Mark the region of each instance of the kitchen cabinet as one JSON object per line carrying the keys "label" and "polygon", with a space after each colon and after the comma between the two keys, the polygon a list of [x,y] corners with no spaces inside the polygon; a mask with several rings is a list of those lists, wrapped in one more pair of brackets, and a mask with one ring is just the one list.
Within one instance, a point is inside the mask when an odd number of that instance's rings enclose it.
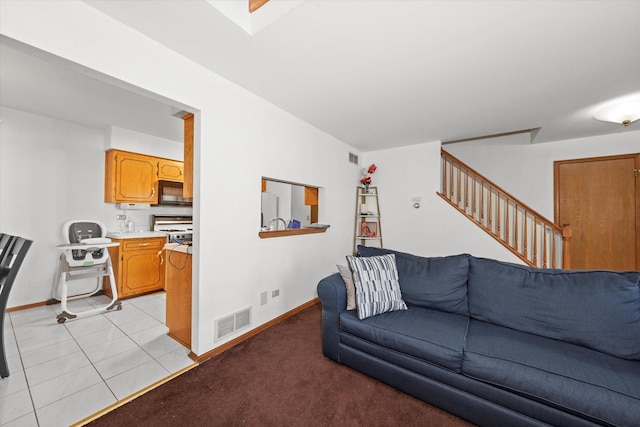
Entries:
{"label": "kitchen cabinet", "polygon": [[318,215],[319,195],[319,191],[317,187],[311,187],[305,186],[304,190],[305,205],[310,205],[310,216],[309,220],[312,224],[318,222]]}
{"label": "kitchen cabinet", "polygon": [[183,182],[184,176],[184,163],[180,161],[171,160],[159,158],[157,162],[157,175],[159,180],[166,180],[178,182]]}
{"label": "kitchen cabinet", "polygon": [[119,150],[107,150],[105,154],[105,178],[104,201],[108,203],[143,203],[156,204],[158,200],[157,189],[159,180],[165,180],[179,182],[184,182],[184,163],[180,161],[167,159]]}
{"label": "kitchen cabinet", "polygon": [[190,349],[191,347],[191,325],[192,319],[191,315],[192,295],[192,255],[183,251],[187,247],[174,244],[169,244],[165,246],[166,270],[165,269],[166,310],[166,325],[169,329],[169,335],[176,340]]}
{"label": "kitchen cabinet", "polygon": [[155,203],[157,200],[156,188],[157,182],[157,163],[152,157],[118,150],[108,150],[105,154],[105,191],[104,198],[105,202],[148,203]]}
{"label": "kitchen cabinet", "polygon": [[318,192],[318,188],[316,187],[312,187],[305,186],[304,191],[305,205],[316,206],[318,205],[318,199],[319,201]]}
{"label": "kitchen cabinet", "polygon": [[[166,241],[164,236],[145,238],[112,238],[113,242],[117,242],[121,245],[108,248],[113,266],[119,298],[125,298],[164,289],[165,279],[165,272],[163,247]],[[105,294],[112,297],[108,286],[103,286]]]}

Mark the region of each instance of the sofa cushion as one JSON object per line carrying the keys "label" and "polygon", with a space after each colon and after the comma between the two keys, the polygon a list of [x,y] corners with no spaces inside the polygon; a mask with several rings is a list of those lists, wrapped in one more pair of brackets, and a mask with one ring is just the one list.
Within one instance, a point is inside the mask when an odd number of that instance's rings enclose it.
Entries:
{"label": "sofa cushion", "polygon": [[576,271],[539,269],[487,259],[470,257],[468,285],[470,314],[473,318],[542,336],[589,347],[615,356],[633,360],[640,360],[640,272],[621,273],[610,271]]}
{"label": "sofa cushion", "polygon": [[347,294],[347,301],[346,310],[356,310],[355,292],[355,288],[351,271],[349,267],[345,265],[337,265],[338,270],[340,275],[345,283],[346,290]]}
{"label": "sofa cushion", "polygon": [[407,310],[387,313],[361,320],[351,311],[343,311],[340,315],[340,327],[341,331],[381,346],[418,359],[460,373],[463,346],[469,317],[413,306]]}
{"label": "sofa cushion", "polygon": [[451,256],[426,258],[392,250],[372,247],[358,246],[358,252],[363,256],[370,256],[386,254],[395,254],[402,296],[405,302],[423,307],[464,315],[468,315],[467,287],[468,263],[469,254]]}
{"label": "sofa cushion", "polygon": [[591,418],[597,421],[622,426],[636,425],[640,417],[640,363],[621,359],[587,348],[471,319],[463,357],[462,372],[468,376],[501,387]]}
{"label": "sofa cushion", "polygon": [[358,317],[362,319],[386,312],[407,309],[406,305],[402,298],[398,282],[398,274],[393,253],[381,256],[363,257],[346,256],[351,270],[356,291],[356,301]]}

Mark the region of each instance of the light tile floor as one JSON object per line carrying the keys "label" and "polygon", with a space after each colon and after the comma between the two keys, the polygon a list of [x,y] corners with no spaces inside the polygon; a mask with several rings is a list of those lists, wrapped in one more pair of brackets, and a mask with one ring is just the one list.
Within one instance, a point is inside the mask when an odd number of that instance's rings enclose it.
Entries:
{"label": "light tile floor", "polygon": [[[167,335],[168,329],[165,325],[165,293],[161,292],[122,301],[123,309],[67,321],[63,324],[57,324],[56,315],[61,311],[60,304],[23,310],[5,314],[4,337],[10,376],[0,380],[0,427],[34,426],[69,426],[195,363],[188,356],[189,350]],[[75,312],[106,304],[109,300],[104,295],[71,301],[68,307]]]}

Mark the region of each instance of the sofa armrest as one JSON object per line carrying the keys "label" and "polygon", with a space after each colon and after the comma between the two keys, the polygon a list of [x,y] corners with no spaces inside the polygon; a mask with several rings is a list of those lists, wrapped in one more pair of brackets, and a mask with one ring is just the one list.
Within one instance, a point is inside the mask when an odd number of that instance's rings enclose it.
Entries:
{"label": "sofa armrest", "polygon": [[335,361],[340,362],[339,357],[339,349],[340,313],[346,309],[346,287],[344,281],[338,272],[323,279],[318,283],[317,290],[322,306],[322,344],[323,354]]}

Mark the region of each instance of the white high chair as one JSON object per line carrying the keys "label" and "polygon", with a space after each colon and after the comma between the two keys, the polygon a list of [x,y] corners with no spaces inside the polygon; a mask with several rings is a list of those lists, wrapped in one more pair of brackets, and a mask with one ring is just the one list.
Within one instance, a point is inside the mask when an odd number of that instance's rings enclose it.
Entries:
{"label": "white high chair", "polygon": [[[56,246],[62,251],[59,260],[59,264],[52,289],[52,298],[55,299],[60,294],[62,313],[56,316],[58,323],[63,323],[68,319],[72,319],[114,309],[121,310],[123,305],[118,300],[116,284],[111,261],[107,247],[120,245],[106,238],[106,228],[102,222],[90,220],[74,220],[66,222],[63,226],[63,233],[67,243]],[[108,275],[111,290],[112,298],[108,304],[79,312],[72,312],[67,305],[67,301],[93,296],[102,290],[102,279]],[[96,287],[92,291],[69,296],[69,281],[96,277],[97,282]]]}

